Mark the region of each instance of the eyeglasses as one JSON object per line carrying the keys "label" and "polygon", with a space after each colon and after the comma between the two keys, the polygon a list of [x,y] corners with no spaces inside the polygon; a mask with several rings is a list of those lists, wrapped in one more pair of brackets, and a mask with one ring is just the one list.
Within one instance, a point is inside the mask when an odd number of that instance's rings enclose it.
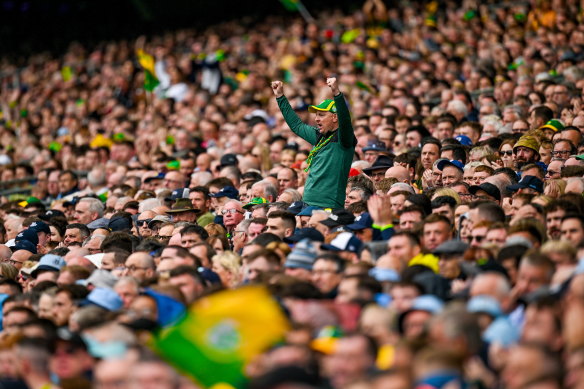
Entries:
{"label": "eyeglasses", "polygon": [[330,269],[324,269],[314,270],[313,268],[312,274],[317,275],[332,274],[336,274],[337,272],[336,270]]}
{"label": "eyeglasses", "polygon": [[512,156],[513,152],[512,150],[509,150],[505,151],[500,151],[501,156],[505,155],[510,156]]}
{"label": "eyeglasses", "polygon": [[245,213],[236,209],[225,209],[220,213],[223,215],[229,214],[233,214],[240,213],[242,214]]}
{"label": "eyeglasses", "polygon": [[140,267],[134,265],[124,268],[131,272],[134,272],[138,270],[146,270],[149,268],[147,267]]}
{"label": "eyeglasses", "polygon": [[147,219],[137,220],[137,221],[138,226],[140,226],[144,224],[144,222],[147,226],[152,220],[152,218]]}
{"label": "eyeglasses", "polygon": [[385,177],[385,171],[381,172],[373,172],[369,174],[369,177],[373,178],[378,177]]}
{"label": "eyeglasses", "polygon": [[471,240],[474,241],[476,241],[480,243],[484,238],[485,240],[485,236],[479,235],[475,236],[471,236]]}
{"label": "eyeglasses", "polygon": [[19,264],[23,264],[25,262],[21,261],[18,261],[11,258],[5,260],[2,262],[7,263],[13,265]]}
{"label": "eyeglasses", "polygon": [[153,237],[159,240],[168,240],[173,236],[164,236],[160,235],[156,235]]}
{"label": "eyeglasses", "polygon": [[556,171],[550,170],[548,169],[546,173],[546,176],[550,176],[550,177],[552,176],[561,174],[561,172],[560,171]]}
{"label": "eyeglasses", "polygon": [[557,156],[569,156],[571,154],[571,150],[557,150],[559,151],[554,151],[552,152],[552,156],[556,157]]}

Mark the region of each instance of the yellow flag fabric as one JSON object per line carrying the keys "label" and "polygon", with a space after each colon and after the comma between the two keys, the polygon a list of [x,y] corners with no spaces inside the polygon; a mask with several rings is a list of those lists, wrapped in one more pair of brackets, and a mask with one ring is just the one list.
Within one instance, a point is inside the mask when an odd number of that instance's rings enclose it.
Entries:
{"label": "yellow flag fabric", "polygon": [[190,375],[199,383],[208,388],[221,384],[227,384],[237,388],[244,387],[247,381],[244,372],[245,366],[256,356],[283,338],[289,327],[288,322],[279,306],[263,286],[248,286],[240,289],[219,292],[199,300],[191,307],[183,320],[176,325],[163,331],[154,341],[154,348],[168,361],[184,372]]}

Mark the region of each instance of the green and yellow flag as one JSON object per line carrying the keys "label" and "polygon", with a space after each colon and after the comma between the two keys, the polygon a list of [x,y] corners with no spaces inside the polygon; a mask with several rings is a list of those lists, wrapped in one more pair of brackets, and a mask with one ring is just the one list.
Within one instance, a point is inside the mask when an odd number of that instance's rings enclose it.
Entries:
{"label": "green and yellow flag", "polygon": [[176,325],[161,332],[154,340],[154,348],[161,356],[180,370],[194,378],[198,383],[207,388],[217,385],[230,385],[236,388],[243,388],[247,381],[244,371],[247,364],[256,356],[283,338],[289,327],[288,322],[279,306],[263,286],[247,286],[236,290],[218,292],[200,300],[190,307],[186,316]]}
{"label": "green and yellow flag", "polygon": [[280,0],[280,1],[285,8],[289,11],[292,12],[299,11],[299,7],[298,6],[299,0]]}
{"label": "green and yellow flag", "polygon": [[144,70],[145,71],[144,82],[144,89],[150,92],[152,92],[160,83],[155,73],[155,62],[153,57],[145,52],[140,48],[137,52],[138,61]]}

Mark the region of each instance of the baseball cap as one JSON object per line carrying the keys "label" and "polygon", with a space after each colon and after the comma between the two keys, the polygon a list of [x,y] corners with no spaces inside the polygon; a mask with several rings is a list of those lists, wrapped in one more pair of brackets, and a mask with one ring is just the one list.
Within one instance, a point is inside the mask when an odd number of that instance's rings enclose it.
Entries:
{"label": "baseball cap", "polygon": [[160,171],[157,175],[148,177],[144,179],[144,183],[148,183],[154,180],[160,180],[165,178],[165,173],[161,172]]}
{"label": "baseball cap", "polygon": [[347,225],[353,223],[355,219],[354,215],[348,211],[342,208],[333,210],[327,219],[321,221],[319,222],[330,228],[334,228],[343,225]]}
{"label": "baseball cap", "polygon": [[326,112],[337,113],[335,101],[330,99],[326,99],[321,102],[321,103],[317,105],[313,105],[309,106],[308,111],[311,113],[315,113],[318,111],[322,111]]}
{"label": "baseball cap", "polygon": [[538,178],[534,176],[523,176],[517,184],[513,185],[507,186],[507,189],[514,192],[520,189],[530,188],[540,193],[543,193],[544,185],[542,181]]}
{"label": "baseball cap", "polygon": [[256,205],[263,204],[267,204],[268,202],[268,200],[264,198],[260,197],[255,197],[257,198],[254,198],[248,203],[243,206],[244,209],[248,209]]}
{"label": "baseball cap", "polygon": [[114,216],[109,220],[108,224],[108,228],[112,231],[118,231],[131,230],[133,226],[132,223],[131,219],[126,217],[122,215],[117,215],[119,216]]}
{"label": "baseball cap", "polygon": [[26,250],[34,254],[38,253],[37,252],[36,245],[31,242],[27,240],[22,240],[17,242],[11,247],[10,248],[12,252],[15,252],[19,250]]}
{"label": "baseball cap", "polygon": [[349,232],[342,232],[332,240],[330,244],[323,244],[320,248],[324,250],[335,251],[349,251],[358,254],[361,250],[364,244],[356,236]]}
{"label": "baseball cap", "polygon": [[85,286],[90,285],[90,284],[98,288],[107,288],[112,289],[117,281],[118,279],[113,275],[112,275],[110,271],[102,269],[95,269],[92,273],[88,279],[82,280],[77,281],[77,283]]}
{"label": "baseball cap", "polygon": [[463,254],[469,247],[469,245],[457,239],[452,239],[454,240],[449,240],[439,245],[433,252],[433,254],[438,255],[452,255]]}
{"label": "baseball cap", "polygon": [[122,308],[123,302],[119,295],[113,290],[109,288],[97,287],[92,290],[86,298],[86,299],[82,301],[80,305],[87,305],[92,304],[100,307],[109,311],[117,311]]}
{"label": "baseball cap", "polygon": [[539,129],[544,129],[548,128],[556,132],[560,131],[564,129],[564,125],[560,120],[556,119],[551,119]]}
{"label": "baseball cap", "polygon": [[296,201],[292,203],[291,204],[287,210],[288,212],[293,214],[296,215],[304,208],[305,208],[307,204],[302,201]]}
{"label": "baseball cap", "polygon": [[303,228],[296,230],[292,236],[286,237],[282,240],[287,243],[293,243],[298,242],[305,239],[308,239],[313,241],[324,242],[324,237],[319,231],[314,228],[306,227],[308,228]]}
{"label": "baseball cap", "polygon": [[476,195],[477,191],[482,190],[488,194],[489,196],[493,197],[498,200],[501,200],[501,194],[499,188],[493,184],[485,182],[481,183],[483,184],[470,186],[469,191],[472,195]]}
{"label": "baseball cap", "polygon": [[108,229],[109,221],[109,219],[107,218],[102,217],[95,220],[87,224],[88,229],[92,230],[101,229]]}
{"label": "baseball cap", "polygon": [[358,231],[362,230],[366,228],[372,228],[373,221],[369,213],[365,212],[360,215],[356,217],[355,218],[354,222],[346,226],[347,229],[353,231]]}
{"label": "baseball cap", "polygon": [[473,297],[468,301],[467,306],[467,311],[473,313],[484,313],[488,314],[494,318],[500,317],[503,313],[500,306],[499,302],[490,296],[484,295],[478,295]]}
{"label": "baseball cap", "polygon": [[38,216],[39,218],[45,221],[49,221],[51,218],[56,217],[65,217],[65,215],[62,211],[58,210],[49,209],[42,213]]}
{"label": "baseball cap", "polygon": [[222,168],[228,166],[237,166],[238,164],[238,160],[236,155],[231,153],[229,153],[223,155],[220,160],[220,168]]}
{"label": "baseball cap", "polygon": [[239,193],[235,187],[231,186],[225,186],[225,187],[221,189],[221,190],[214,194],[209,194],[209,197],[217,198],[222,197],[227,197],[231,199],[237,199],[239,195]]}
{"label": "baseball cap", "polygon": [[403,334],[404,331],[403,326],[405,318],[409,313],[417,311],[427,312],[434,315],[442,311],[444,304],[437,296],[427,294],[419,296],[413,300],[411,308],[405,311],[399,315],[398,320],[398,324],[399,332]]}
{"label": "baseball cap", "polygon": [[58,272],[62,267],[66,266],[66,262],[62,257],[52,254],[45,254],[40,260],[38,264],[35,269],[30,273],[35,279],[39,272],[44,271],[51,271]]}
{"label": "baseball cap", "polygon": [[172,191],[170,198],[173,202],[174,201],[180,198],[188,198],[189,196],[190,191],[189,188],[180,188]]}
{"label": "baseball cap", "polygon": [[27,241],[31,243],[36,246],[38,243],[38,236],[36,231],[29,228],[18,233],[15,238],[15,243],[17,243],[23,241]]}
{"label": "baseball cap", "polygon": [[464,171],[464,164],[461,162],[457,160],[442,160],[438,162],[437,166],[438,170],[442,171],[446,166],[453,166],[457,168],[462,171]]}
{"label": "baseball cap", "polygon": [[304,208],[295,216],[312,216],[312,212],[315,210],[322,210],[322,208],[317,206],[308,206]]}
{"label": "baseball cap", "polygon": [[454,138],[462,145],[465,146],[472,146],[472,141],[468,136],[464,135],[459,135]]}
{"label": "baseball cap", "polygon": [[387,150],[384,142],[378,141],[373,140],[368,142],[367,146],[363,147],[362,150],[364,152],[369,151],[373,151],[386,152]]}
{"label": "baseball cap", "polygon": [[38,233],[39,232],[43,232],[47,234],[50,234],[51,232],[49,226],[45,223],[41,221],[35,221],[30,224],[29,229],[31,229]]}

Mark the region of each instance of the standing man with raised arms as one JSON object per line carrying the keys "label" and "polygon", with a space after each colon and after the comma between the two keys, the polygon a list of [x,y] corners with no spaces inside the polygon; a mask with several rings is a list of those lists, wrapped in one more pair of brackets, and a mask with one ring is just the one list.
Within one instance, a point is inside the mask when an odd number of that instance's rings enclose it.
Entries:
{"label": "standing man with raised arms", "polygon": [[303,199],[307,204],[324,208],[343,208],[349,172],[357,142],[353,130],[350,114],[343,95],[340,91],[336,77],[329,77],[326,81],[334,96],[334,100],[327,99],[320,103],[309,107],[309,112],[314,113],[317,127],[310,126],[302,122],[290,105],[283,91],[283,82],[274,80],[271,85],[279,107],[286,122],[293,132],[311,144],[313,147],[306,161],[308,165],[307,169],[309,173],[305,186]]}

